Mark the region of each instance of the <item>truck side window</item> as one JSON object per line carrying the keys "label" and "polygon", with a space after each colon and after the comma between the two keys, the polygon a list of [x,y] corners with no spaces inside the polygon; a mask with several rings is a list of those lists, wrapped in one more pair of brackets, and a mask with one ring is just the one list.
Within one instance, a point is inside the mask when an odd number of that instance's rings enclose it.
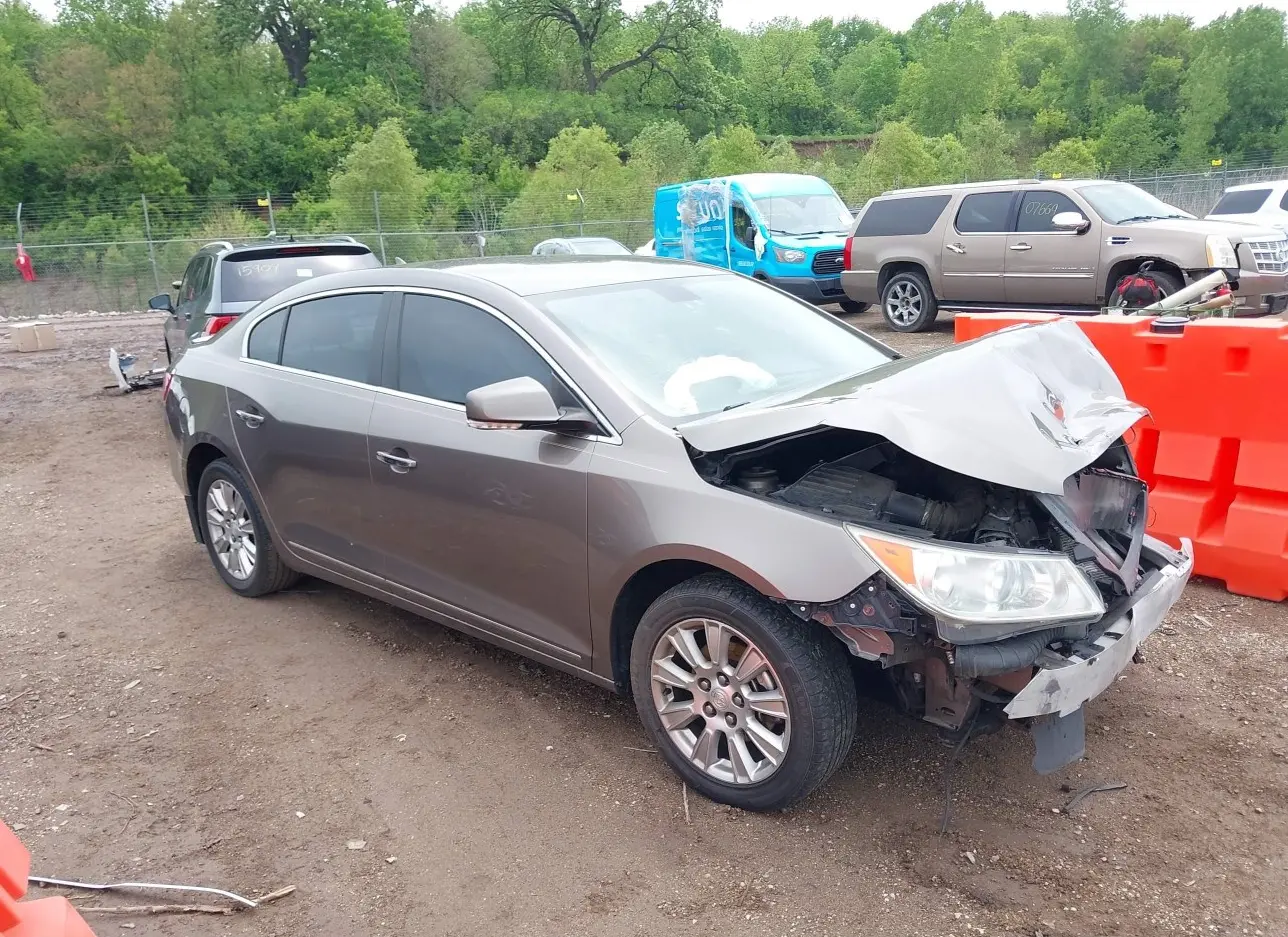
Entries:
{"label": "truck side window", "polygon": [[736,239],[748,247],[754,249],[754,236],[749,230],[754,224],[747,210],[739,204],[734,204],[732,208],[732,216],[733,232]]}

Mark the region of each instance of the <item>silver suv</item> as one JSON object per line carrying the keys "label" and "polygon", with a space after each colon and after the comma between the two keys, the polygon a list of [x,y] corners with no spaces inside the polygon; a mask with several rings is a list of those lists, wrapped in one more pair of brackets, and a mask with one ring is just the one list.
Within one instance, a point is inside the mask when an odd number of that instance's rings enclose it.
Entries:
{"label": "silver suv", "polygon": [[1151,261],[1151,273],[1166,295],[1216,269],[1226,269],[1240,303],[1267,314],[1288,308],[1288,237],[1276,229],[1195,219],[1131,184],[1094,180],[1015,180],[898,190],[871,199],[860,214],[846,248],[842,286],[849,299],[866,304],[878,303],[890,328],[903,332],[923,331],[931,326],[940,310],[998,309],[1082,312],[1103,308],[1121,278]]}

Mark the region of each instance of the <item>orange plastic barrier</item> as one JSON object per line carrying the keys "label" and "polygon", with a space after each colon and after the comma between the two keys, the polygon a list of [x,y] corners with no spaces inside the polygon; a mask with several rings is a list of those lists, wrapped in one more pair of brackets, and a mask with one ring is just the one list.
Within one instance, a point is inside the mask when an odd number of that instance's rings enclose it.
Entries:
{"label": "orange plastic barrier", "polygon": [[[1152,416],[1136,425],[1131,442],[1141,474],[1151,486],[1149,532],[1174,543],[1183,536],[1194,540],[1196,573],[1224,580],[1231,592],[1278,601],[1288,598],[1288,321],[1278,318],[1233,320],[1214,318],[1191,321],[1178,335],[1152,332],[1149,317],[1094,316],[1074,319],[1117,372],[1128,397],[1148,408]],[[967,341],[1009,326],[1057,319],[1055,315],[962,313],[955,318],[955,340]]]}
{"label": "orange plastic barrier", "polygon": [[7,826],[0,824],[0,934],[4,937],[94,937],[93,932],[66,898],[55,897],[23,902],[19,900],[26,894],[30,862],[29,852]]}

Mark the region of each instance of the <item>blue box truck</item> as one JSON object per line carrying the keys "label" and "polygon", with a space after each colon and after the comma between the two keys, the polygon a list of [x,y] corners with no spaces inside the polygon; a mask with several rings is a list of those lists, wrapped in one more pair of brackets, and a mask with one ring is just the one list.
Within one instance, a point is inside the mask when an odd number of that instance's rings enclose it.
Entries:
{"label": "blue box truck", "polygon": [[829,184],[816,176],[780,173],[754,173],[687,182],[658,188],[654,199],[654,249],[657,256],[690,260],[730,269],[765,281],[814,304],[840,303],[848,311],[859,311],[863,307],[846,299],[841,286],[844,243],[853,225],[853,215]]}

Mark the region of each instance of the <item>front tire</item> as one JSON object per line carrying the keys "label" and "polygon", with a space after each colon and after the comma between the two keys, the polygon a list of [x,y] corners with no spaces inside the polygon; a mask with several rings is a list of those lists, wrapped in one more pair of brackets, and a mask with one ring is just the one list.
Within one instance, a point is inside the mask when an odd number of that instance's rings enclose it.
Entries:
{"label": "front tire", "polygon": [[893,275],[882,289],[881,300],[882,312],[886,322],[892,330],[905,333],[925,331],[931,327],[937,318],[938,305],[928,280],[921,271],[905,270]]}
{"label": "front tire", "polygon": [[217,459],[206,467],[197,486],[196,499],[204,539],[212,564],[227,586],[242,596],[258,597],[287,588],[299,580],[300,574],[287,566],[276,549],[261,512],[253,497],[249,484],[237,469],[225,459]]}
{"label": "front tire", "polygon": [[657,748],[684,782],[712,800],[753,811],[779,810],[805,797],[834,773],[849,752],[857,722],[857,698],[844,647],[815,625],[801,621],[748,586],[724,574],[706,574],[677,585],[655,601],[642,618],[633,639],[631,669],[633,692],[642,722]]}
{"label": "front tire", "polygon": [[838,304],[844,313],[854,315],[865,312],[869,307],[868,303],[851,300],[841,300]]}

